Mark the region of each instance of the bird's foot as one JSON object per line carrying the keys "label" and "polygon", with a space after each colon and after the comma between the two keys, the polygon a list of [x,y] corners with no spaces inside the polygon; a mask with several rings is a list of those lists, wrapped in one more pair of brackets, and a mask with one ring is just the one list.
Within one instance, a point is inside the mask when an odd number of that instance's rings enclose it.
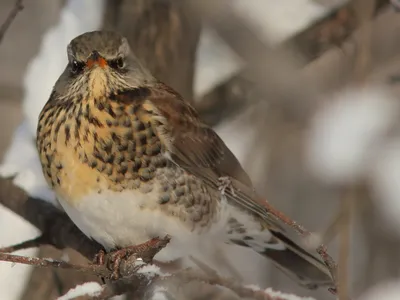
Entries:
{"label": "bird's foot", "polygon": [[140,259],[144,262],[148,262],[151,261],[155,254],[169,242],[169,237],[167,237],[162,240],[159,238],[154,238],[145,242],[141,244],[130,246],[111,252],[107,254],[108,258],[107,261],[109,262],[110,268],[112,271],[111,279],[115,280],[119,278],[121,273],[120,274],[121,263],[124,261],[136,261]]}
{"label": "bird's foot", "polygon": [[[94,257],[93,261],[92,262],[93,265],[98,265],[103,266],[105,263],[105,259],[106,255],[104,250],[102,248]],[[104,285],[105,283],[105,278],[103,277],[101,277],[101,280]]]}
{"label": "bird's foot", "polygon": [[220,184],[219,183],[218,189],[224,197],[227,189],[229,189],[233,196],[236,196],[230,177],[226,176],[222,177],[221,176],[218,180]]}
{"label": "bird's foot", "polygon": [[104,250],[102,248],[95,256],[92,263],[96,265],[104,265],[105,263],[105,257],[106,255]]}
{"label": "bird's foot", "polygon": [[136,246],[130,246],[110,253],[109,256],[110,261],[111,265],[112,273],[111,277],[113,280],[117,280],[120,276],[120,272],[121,262],[124,260],[126,260],[136,254],[135,250]]}

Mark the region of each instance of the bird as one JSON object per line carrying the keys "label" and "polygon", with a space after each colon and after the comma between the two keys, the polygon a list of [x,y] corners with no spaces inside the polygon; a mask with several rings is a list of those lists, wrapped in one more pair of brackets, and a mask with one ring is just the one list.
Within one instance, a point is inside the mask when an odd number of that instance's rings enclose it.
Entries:
{"label": "bird", "polygon": [[157,260],[169,262],[182,257],[211,254],[222,244],[232,244],[248,248],[271,260],[277,266],[301,285],[310,288],[332,285],[332,278],[325,264],[289,238],[281,224],[269,212],[256,192],[251,180],[235,156],[214,130],[202,121],[194,107],[175,90],[153,76],[132,50],[127,39],[117,32],[100,30],[83,33],[71,40],[67,47],[68,64],[54,85],[48,100],[42,109],[38,120],[36,144],[44,176],[50,188],[55,192],[58,202],[69,217],[86,236],[102,245],[107,253],[143,243],[153,238],[166,235],[171,237],[169,244],[157,254]]}

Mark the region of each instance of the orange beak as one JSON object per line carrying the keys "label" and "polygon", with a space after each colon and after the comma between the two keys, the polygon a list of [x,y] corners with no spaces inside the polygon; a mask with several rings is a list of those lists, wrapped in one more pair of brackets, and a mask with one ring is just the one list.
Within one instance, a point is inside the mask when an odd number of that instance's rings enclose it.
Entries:
{"label": "orange beak", "polygon": [[108,65],[106,60],[96,51],[93,51],[89,58],[87,59],[86,64],[87,67],[90,68],[95,64],[97,64],[99,67],[104,68]]}

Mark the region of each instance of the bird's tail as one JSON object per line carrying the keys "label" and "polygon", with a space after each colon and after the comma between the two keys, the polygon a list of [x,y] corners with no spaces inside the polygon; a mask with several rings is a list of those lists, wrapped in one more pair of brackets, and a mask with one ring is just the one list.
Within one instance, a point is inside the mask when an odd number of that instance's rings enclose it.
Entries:
{"label": "bird's tail", "polygon": [[285,250],[277,250],[270,248],[265,248],[261,254],[266,256],[272,260],[275,265],[290,277],[309,289],[315,289],[321,286],[333,286],[333,281],[327,266],[322,261],[299,246],[280,232],[271,231],[271,233],[285,245]]}
{"label": "bird's tail", "polygon": [[237,240],[236,238],[230,241],[234,243],[243,246],[249,247],[260,254],[270,259],[274,264],[278,268],[291,278],[301,285],[311,289],[315,289],[322,286],[329,286],[333,288],[334,284],[328,269],[324,263],[316,257],[306,251],[280,232],[274,231],[269,231],[273,234],[273,239],[277,239],[272,243],[271,236],[262,242],[258,233],[253,239],[248,233],[245,239]]}

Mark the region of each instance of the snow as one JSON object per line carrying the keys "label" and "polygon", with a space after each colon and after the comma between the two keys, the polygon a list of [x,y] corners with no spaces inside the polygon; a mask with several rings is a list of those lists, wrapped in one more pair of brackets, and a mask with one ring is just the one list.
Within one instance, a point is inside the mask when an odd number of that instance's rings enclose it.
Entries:
{"label": "snow", "polygon": [[338,184],[352,182],[364,175],[369,167],[369,163],[376,150],[376,143],[394,122],[398,114],[398,105],[395,97],[386,90],[378,87],[349,88],[336,94],[315,116],[310,129],[307,156],[307,160],[311,171],[320,178],[325,181]]}
{"label": "snow", "polygon": [[62,252],[61,260],[65,262],[69,262],[70,260],[70,259],[67,249],[64,249]]}
{"label": "snow", "polygon": [[376,206],[383,215],[382,220],[392,227],[399,235],[400,233],[400,217],[399,219],[400,211],[400,202],[399,198],[400,192],[400,138],[398,137],[385,144],[378,156],[375,163],[371,169],[370,176],[372,187],[377,201]]}
{"label": "snow", "polygon": [[260,38],[266,41],[274,44],[282,42],[324,15],[333,8],[338,7],[347,1],[345,0],[329,0],[322,4],[322,1],[292,0],[281,1],[271,0],[234,0],[233,2],[236,10],[242,15],[247,16],[250,24],[259,34]]}
{"label": "snow", "polygon": [[272,290],[271,288],[268,288],[264,290],[264,292],[273,297],[276,297],[282,300],[315,300],[314,298],[308,297],[300,297],[292,294],[288,294],[277,291]]}
{"label": "snow", "polygon": [[[0,229],[0,247],[3,247],[18,243],[24,240],[27,240],[39,235],[41,233],[26,221],[5,208],[0,208]],[[12,300],[16,300],[20,299],[21,294],[24,290],[20,289],[28,282],[32,267],[25,265],[2,262],[0,264],[0,299]],[[26,256],[35,256],[37,252],[35,248],[16,252],[15,254]]]}
{"label": "snow", "polygon": [[[281,300],[315,300],[314,298],[308,297],[300,297],[296,295],[291,294],[283,293],[279,291],[276,291],[270,288],[268,288],[264,290],[265,293],[272,297],[275,297],[280,299]],[[261,289],[260,287],[256,285],[251,284],[244,286],[244,287],[253,291],[260,291]]]}
{"label": "snow", "polygon": [[74,288],[69,290],[66,294],[58,298],[58,300],[69,300],[74,299],[81,296],[89,296],[94,297],[99,296],[103,289],[102,287],[99,283],[95,282],[86,282],[85,284],[79,285]]}
{"label": "snow", "polygon": [[387,281],[374,286],[369,289],[356,300],[397,300],[399,299],[400,291],[400,282],[397,280],[390,280],[392,281]]}
{"label": "snow", "polygon": [[155,265],[149,264],[147,264],[139,269],[136,274],[140,274],[144,275],[149,278],[152,278],[156,276],[163,276],[168,275],[167,273],[163,273],[159,267]]}
{"label": "snow", "polygon": [[[278,297],[279,299],[286,300],[315,300],[314,298],[308,297],[300,297],[295,295],[279,292],[281,291],[276,291],[270,288],[268,288],[264,290],[264,292],[272,297]],[[256,292],[257,291],[261,291],[261,289],[259,286],[252,284],[248,284],[250,285],[243,286],[246,288]]]}
{"label": "snow", "polygon": [[167,289],[164,287],[156,287],[153,292],[151,299],[152,300],[168,300],[168,297],[166,295]]}
{"label": "snow", "polygon": [[382,224],[390,228],[400,236],[400,219],[400,140],[398,120],[400,109],[397,99],[389,91],[382,87],[372,86],[368,87],[347,89],[338,93],[316,113],[309,132],[307,148],[307,160],[310,170],[324,182],[336,184],[346,184],[365,181],[373,193],[373,198],[376,202],[377,211],[382,215]]}
{"label": "snow", "polygon": [[35,197],[55,203],[55,194],[49,189],[42,173],[41,167],[33,140],[33,136],[31,135],[28,122],[24,121],[17,129],[14,134],[13,140],[9,148],[4,157],[4,163],[0,167],[0,176],[5,177],[10,177],[15,176],[14,181],[13,179],[14,184],[28,192],[33,197]]}
{"label": "snow", "polygon": [[[343,4],[347,0],[330,0],[325,3],[318,3],[323,1],[307,0],[282,0],[278,1],[274,0],[232,0],[233,7],[239,14],[244,16],[251,27],[257,32],[259,37],[267,43],[274,45],[284,41],[326,14],[332,9]],[[216,85],[230,77],[239,70],[242,64],[240,60],[211,29],[205,28],[202,32],[197,53],[197,67],[194,80],[194,90],[196,95],[200,97]]]}
{"label": "snow", "polygon": [[216,34],[212,29],[206,27],[202,31],[199,42],[198,50],[196,54],[197,56],[197,63],[200,67],[196,70],[194,78],[194,92],[199,98],[206,93],[214,86],[218,84],[222,81],[231,76],[239,70],[241,65],[241,61],[234,53]]}
{"label": "snow", "polygon": [[52,88],[56,80],[64,69],[67,63],[67,55],[66,48],[71,39],[84,32],[99,29],[102,23],[102,19],[104,7],[104,1],[94,0],[69,0],[62,11],[59,23],[48,31],[43,37],[40,52],[32,61],[28,67],[24,81],[24,87],[26,95],[23,101],[24,107],[24,114],[29,123],[32,136],[36,135],[37,120],[40,112],[49,97]]}

